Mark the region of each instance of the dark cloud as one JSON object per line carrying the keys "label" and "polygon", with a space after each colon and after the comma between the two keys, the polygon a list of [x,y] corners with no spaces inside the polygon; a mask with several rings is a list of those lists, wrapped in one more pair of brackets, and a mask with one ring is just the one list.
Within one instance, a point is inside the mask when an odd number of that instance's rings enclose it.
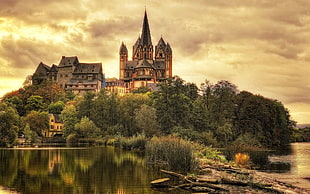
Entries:
{"label": "dark cloud", "polygon": [[114,38],[118,36],[127,36],[131,37],[134,33],[138,34],[140,30],[141,26],[137,24],[141,23],[140,22],[137,18],[126,17],[116,17],[106,20],[96,20],[90,23],[87,28],[86,30],[91,34],[92,38],[104,37],[109,38],[113,37]]}

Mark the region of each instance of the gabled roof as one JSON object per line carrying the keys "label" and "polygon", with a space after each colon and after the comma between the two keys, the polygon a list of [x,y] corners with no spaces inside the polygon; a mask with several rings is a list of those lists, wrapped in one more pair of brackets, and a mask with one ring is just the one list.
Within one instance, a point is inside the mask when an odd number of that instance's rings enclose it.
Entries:
{"label": "gabled roof", "polygon": [[58,68],[57,65],[53,64],[50,70],[52,71],[50,72],[58,72]]}
{"label": "gabled roof", "polygon": [[62,118],[61,120],[60,114],[50,114],[50,117],[53,116],[55,120],[55,123],[62,123]]}
{"label": "gabled roof", "polygon": [[47,65],[41,62],[40,63],[37,68],[34,74],[34,75],[36,74],[40,74],[43,75],[41,74],[47,75],[51,68]]}
{"label": "gabled roof", "polygon": [[79,61],[77,56],[69,57],[62,56],[61,60],[58,67],[69,67],[74,65],[74,66],[80,63],[79,62]]}
{"label": "gabled roof", "polygon": [[137,63],[139,64],[134,68],[154,68],[152,67],[153,61],[154,60],[141,60]]}

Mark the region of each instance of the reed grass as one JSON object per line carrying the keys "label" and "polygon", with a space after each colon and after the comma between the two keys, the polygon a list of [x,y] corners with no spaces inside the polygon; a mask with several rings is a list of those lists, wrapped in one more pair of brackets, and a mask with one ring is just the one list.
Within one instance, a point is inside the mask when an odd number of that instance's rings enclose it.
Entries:
{"label": "reed grass", "polygon": [[148,162],[155,163],[163,163],[167,164],[167,165],[170,170],[174,170],[182,172],[189,172],[196,169],[198,165],[198,161],[194,158],[192,146],[190,142],[173,136],[168,136],[166,137],[154,137],[147,143],[146,148],[146,157]]}

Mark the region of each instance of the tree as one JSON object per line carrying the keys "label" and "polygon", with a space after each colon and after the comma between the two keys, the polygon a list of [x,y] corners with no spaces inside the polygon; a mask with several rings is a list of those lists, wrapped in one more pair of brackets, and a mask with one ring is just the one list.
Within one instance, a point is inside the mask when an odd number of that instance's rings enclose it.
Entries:
{"label": "tree", "polygon": [[291,120],[289,113],[285,107],[279,101],[268,99],[264,97],[258,95],[254,95],[248,92],[244,91],[238,94],[235,101],[236,105],[234,124],[233,128],[234,130],[235,138],[241,137],[245,134],[249,134],[248,136],[252,137],[259,141],[262,145],[270,147],[284,145],[289,143],[291,133],[294,126],[295,122]]}
{"label": "tree", "polygon": [[75,127],[76,131],[79,136],[79,137],[86,138],[94,138],[99,136],[100,134],[100,129],[97,127],[96,126],[93,121],[89,120],[89,118],[85,117],[83,117],[80,122],[75,125]]}
{"label": "tree", "polygon": [[147,137],[151,137],[154,135],[158,134],[159,124],[158,126],[156,114],[156,109],[144,104],[140,107],[140,109],[135,110],[135,120],[137,127],[141,129],[141,132],[145,134]]}
{"label": "tree", "polygon": [[74,105],[67,105],[61,113],[61,118],[63,122],[64,126],[63,127],[63,131],[64,137],[68,137],[71,133],[72,134],[76,133],[75,126],[78,122],[77,113],[76,109]]}
{"label": "tree", "polygon": [[102,131],[106,131],[109,128],[117,124],[118,118],[119,118],[118,113],[118,102],[115,94],[107,94],[103,89],[99,94],[95,100],[94,98],[94,100],[91,112],[90,119],[97,125],[95,126],[99,126]]}
{"label": "tree", "polygon": [[77,108],[78,118],[88,117],[89,118],[91,117],[92,111],[91,111],[93,107],[95,94],[92,92],[86,92],[84,95],[82,100],[78,103]]}
{"label": "tree", "polygon": [[5,101],[7,103],[12,104],[17,111],[20,116],[24,116],[26,112],[23,101],[17,96],[12,96],[14,97],[6,98]]}
{"label": "tree", "polygon": [[19,128],[20,120],[20,118],[15,108],[14,108],[10,106],[5,103],[0,103],[0,146],[5,146],[10,145],[14,142],[17,137],[17,133]]}
{"label": "tree", "polygon": [[132,90],[132,93],[139,93],[143,94],[151,91],[151,89],[150,88],[146,86],[141,86],[143,87],[140,87],[136,89]]}
{"label": "tree", "polygon": [[42,131],[49,128],[49,120],[48,113],[46,112],[42,112],[32,111],[25,116],[27,117],[24,117],[24,122],[29,125],[31,130],[35,132],[36,132],[39,137],[42,137]]}
{"label": "tree", "polygon": [[33,111],[43,111],[45,108],[46,104],[44,104],[43,99],[41,96],[33,95],[34,96],[30,96],[27,100],[26,105],[25,107],[28,112]]}
{"label": "tree", "polygon": [[193,93],[193,86],[189,87],[185,84],[184,80],[178,77],[174,77],[167,80],[168,81],[159,85],[160,89],[158,92],[154,92],[152,96],[153,102],[153,107],[156,109],[158,121],[160,125],[162,132],[166,134],[171,134],[171,129],[175,126],[181,126],[184,128],[190,128],[190,120],[191,116],[192,104],[191,98],[189,95]]}
{"label": "tree", "polygon": [[27,142],[34,143],[36,142],[38,137],[37,133],[31,130],[29,124],[26,124],[25,128],[24,129],[24,133],[26,141]]}
{"label": "tree", "polygon": [[134,116],[135,118],[135,111],[139,109],[143,104],[147,104],[150,103],[150,99],[148,95],[144,94],[128,94],[123,96],[119,97],[119,111],[118,109],[119,115],[119,123],[121,126],[122,132],[121,130],[122,135],[129,136],[135,135],[139,132],[137,126],[136,127],[134,120],[135,122]]}
{"label": "tree", "polygon": [[59,102],[51,103],[48,107],[48,112],[52,114],[60,114],[63,110],[65,106],[65,104],[61,101],[57,101]]}

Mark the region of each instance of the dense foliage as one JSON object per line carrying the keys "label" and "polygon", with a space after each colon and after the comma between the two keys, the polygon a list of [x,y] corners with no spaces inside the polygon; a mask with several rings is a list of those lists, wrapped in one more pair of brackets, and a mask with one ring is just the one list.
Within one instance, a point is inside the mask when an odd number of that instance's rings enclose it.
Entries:
{"label": "dense foliage", "polygon": [[223,81],[213,84],[207,81],[198,88],[195,84],[186,82],[179,77],[174,77],[158,85],[159,91],[151,92],[145,88],[137,89],[133,94],[119,95],[112,94],[103,90],[97,94],[89,92],[80,97],[70,93],[66,93],[56,85],[44,83],[39,86],[28,86],[8,94],[4,96],[0,108],[1,123],[5,123],[6,128],[1,127],[1,140],[3,145],[11,144],[17,133],[27,129],[27,135],[30,130],[35,132],[37,136],[42,136],[41,131],[48,126],[47,113],[61,114],[64,125],[64,137],[72,140],[80,138],[88,138],[112,136],[122,136],[129,137],[142,134],[148,137],[172,134],[181,138],[194,141],[206,145],[220,146],[224,147],[233,143],[250,144],[254,146],[262,146],[267,147],[284,145],[289,143],[295,123],[291,119],[288,111],[281,102],[243,91],[238,91],[237,87],[228,81]]}

